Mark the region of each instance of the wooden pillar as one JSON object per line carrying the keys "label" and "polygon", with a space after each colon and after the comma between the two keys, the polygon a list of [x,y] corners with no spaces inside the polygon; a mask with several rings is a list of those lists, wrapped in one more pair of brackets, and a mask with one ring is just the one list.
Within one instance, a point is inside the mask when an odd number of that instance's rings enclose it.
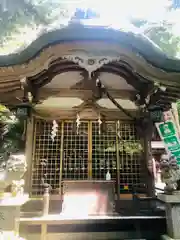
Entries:
{"label": "wooden pillar", "polygon": [[119,150],[119,138],[117,133],[118,129],[117,124],[116,127],[116,153],[117,159],[116,159],[117,175],[116,189],[117,191],[117,200],[120,200],[120,165]]}
{"label": "wooden pillar", "polygon": [[34,131],[34,119],[32,116],[32,118],[28,120],[27,124],[26,135],[26,147],[25,152],[27,164],[27,172],[25,174],[25,186],[24,188],[25,192],[29,193],[31,186],[31,179],[32,167],[32,163],[33,147]]}
{"label": "wooden pillar", "polygon": [[92,134],[92,123],[90,120],[88,123],[88,134],[89,132],[88,137],[88,179],[92,179],[92,148],[93,150],[92,143],[92,137],[93,139]]}
{"label": "wooden pillar", "polygon": [[151,171],[150,172],[148,168],[150,164],[150,162],[152,159],[152,157],[151,142],[147,136],[145,136],[144,139],[144,160],[143,158],[144,162],[145,179],[147,186],[147,192],[148,196],[154,196],[155,192],[154,185],[154,177]]}
{"label": "wooden pillar", "polygon": [[172,111],[175,121],[178,132],[179,136],[180,134],[180,129],[179,118],[177,106],[177,103],[172,103],[171,107],[172,105]]}
{"label": "wooden pillar", "polygon": [[61,148],[60,157],[60,168],[59,183],[60,191],[59,193],[62,201],[62,197],[63,187],[62,182],[63,178],[62,180],[63,162],[63,158],[64,154],[63,156],[64,141],[64,121],[62,121],[61,124],[61,143],[60,150]]}

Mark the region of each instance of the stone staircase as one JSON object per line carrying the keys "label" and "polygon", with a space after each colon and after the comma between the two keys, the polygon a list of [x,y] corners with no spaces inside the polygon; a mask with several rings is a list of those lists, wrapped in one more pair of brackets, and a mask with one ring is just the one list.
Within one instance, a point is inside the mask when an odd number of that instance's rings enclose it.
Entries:
{"label": "stone staircase", "polygon": [[98,216],[92,215],[87,218],[71,219],[73,218],[63,218],[60,214],[62,205],[61,201],[57,200],[50,201],[49,211],[49,215],[45,216],[42,216],[43,203],[42,200],[32,200],[25,205],[24,205],[22,209],[20,229],[20,235],[28,240],[57,240],[61,239],[70,240],[78,239],[79,240],[89,239],[113,240],[136,239],[159,240],[162,235],[166,234],[166,221],[164,211],[158,210],[157,205],[154,209],[154,200],[152,205],[148,203],[140,201],[140,205],[134,204],[135,202],[131,200],[122,200],[116,203],[116,215],[108,216]]}

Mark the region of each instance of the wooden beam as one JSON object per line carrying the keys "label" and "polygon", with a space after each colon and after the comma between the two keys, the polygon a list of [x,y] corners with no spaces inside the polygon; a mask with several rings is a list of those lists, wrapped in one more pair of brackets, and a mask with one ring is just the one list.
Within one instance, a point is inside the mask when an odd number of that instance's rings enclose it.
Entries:
{"label": "wooden beam", "polygon": [[[57,89],[43,88],[42,90],[41,88],[39,95],[39,99],[45,99],[49,97],[75,97],[80,98],[83,100],[87,100],[93,97],[93,92],[92,90],[76,89]],[[123,90],[118,90],[112,89],[107,91],[115,98],[130,99],[135,93],[135,91]],[[105,96],[103,96],[103,98],[108,98]]]}
{"label": "wooden beam", "polygon": [[[57,108],[52,109],[44,108],[36,108],[36,110],[34,114],[35,117],[49,120],[50,121],[56,119],[54,118],[61,120],[67,119],[71,119],[73,120],[75,119],[77,115],[78,109],[58,109],[58,111],[57,112]],[[124,120],[128,120],[133,121],[121,111],[120,110],[99,108],[99,111],[105,120],[120,120],[118,119]],[[86,109],[79,114],[87,115],[85,117],[86,120],[97,120],[97,116],[92,116],[92,112],[90,111],[86,111],[89,109]],[[133,110],[128,110],[128,111],[133,117],[137,117],[137,111]]]}
{"label": "wooden beam", "polygon": [[[86,89],[80,88],[82,89],[78,89],[60,88],[61,89],[55,88],[50,88],[44,87],[40,89],[39,88],[38,99],[41,101],[46,99],[50,97],[66,97],[79,98],[83,100],[83,101],[87,101],[93,99],[97,99],[95,95],[97,94],[91,89]],[[3,91],[2,90],[0,91],[1,99],[1,103],[7,105],[14,105],[21,102],[17,98],[22,99],[23,95],[23,90],[18,87],[9,89],[9,90],[5,87]],[[129,100],[133,99],[136,93],[134,90],[111,89],[108,89],[109,94],[114,98],[117,99],[125,99]],[[175,92],[171,92],[171,94],[168,90],[168,92],[162,93],[160,96],[161,100],[165,102],[173,102],[180,98],[180,93]],[[102,98],[107,98],[107,96],[103,94]]]}

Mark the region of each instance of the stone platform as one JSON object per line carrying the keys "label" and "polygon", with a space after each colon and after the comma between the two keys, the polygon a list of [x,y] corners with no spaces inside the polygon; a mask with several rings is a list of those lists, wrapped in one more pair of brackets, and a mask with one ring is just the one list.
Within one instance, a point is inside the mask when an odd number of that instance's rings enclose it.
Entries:
{"label": "stone platform", "polygon": [[0,198],[0,229],[4,234],[8,236],[19,235],[19,227],[20,213],[20,209],[22,205],[26,203],[29,199],[29,196],[27,195],[22,195],[14,197],[12,197],[10,193],[9,194],[5,194],[4,196]]}
{"label": "stone platform", "polygon": [[163,194],[158,194],[158,199],[165,203],[166,218],[167,230],[167,235],[169,236],[164,236],[164,239],[180,240],[180,194],[178,193],[179,194],[174,193],[173,195]]}

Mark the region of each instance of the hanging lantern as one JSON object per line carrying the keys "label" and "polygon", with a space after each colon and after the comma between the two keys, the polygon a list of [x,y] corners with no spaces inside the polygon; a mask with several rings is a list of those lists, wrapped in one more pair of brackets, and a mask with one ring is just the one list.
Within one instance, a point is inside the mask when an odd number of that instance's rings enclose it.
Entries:
{"label": "hanging lantern", "polygon": [[18,105],[12,110],[15,110],[15,114],[17,118],[26,119],[28,119],[31,115],[32,105],[29,103],[22,103]]}
{"label": "hanging lantern", "polygon": [[154,122],[159,122],[163,121],[163,111],[162,107],[155,105],[154,106],[150,106],[148,109],[150,117],[150,119]]}
{"label": "hanging lantern", "polygon": [[79,114],[77,114],[76,123],[76,130],[78,135],[79,133],[79,128],[81,121],[80,123],[80,118]]}
{"label": "hanging lantern", "polygon": [[56,121],[57,120],[53,120],[53,124],[51,134],[51,138],[53,142],[57,134],[58,130],[58,125]]}

